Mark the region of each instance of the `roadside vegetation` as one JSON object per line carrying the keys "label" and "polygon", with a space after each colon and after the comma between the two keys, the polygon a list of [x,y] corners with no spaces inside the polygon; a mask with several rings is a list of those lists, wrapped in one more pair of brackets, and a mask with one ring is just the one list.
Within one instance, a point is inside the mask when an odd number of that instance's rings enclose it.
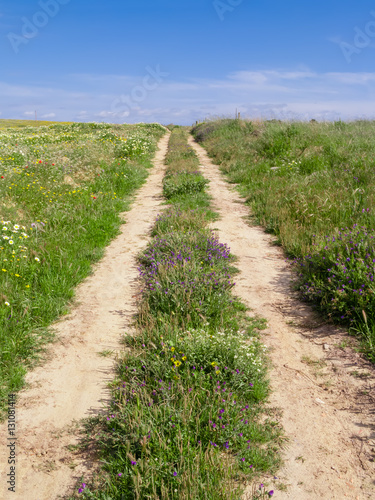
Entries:
{"label": "roadside vegetation", "polygon": [[119,214],[128,209],[132,194],[145,181],[157,141],[165,131],[160,125],[116,126],[91,123],[56,124],[45,127],[6,128],[0,131],[0,360],[0,411],[4,409],[8,394],[23,387],[25,371],[38,360],[46,342],[53,338],[48,326],[61,315],[68,312],[68,306],[74,295],[74,289],[91,271],[92,264],[100,259],[107,244],[117,235],[121,221]]}
{"label": "roadside vegetation", "polygon": [[254,220],[275,235],[294,265],[297,275],[297,286],[303,299],[313,304],[333,321],[349,326],[351,332],[357,334],[369,359],[375,362],[375,249],[374,244],[375,214],[374,207],[375,185],[375,147],[374,142],[375,122],[367,121],[323,123],[285,122],[276,121],[256,122],[226,119],[199,124],[193,128],[193,134],[227,175],[229,181],[238,185],[242,195],[247,197]]}
{"label": "roadside vegetation", "polygon": [[[273,413],[264,406],[269,390],[266,374],[267,362],[266,349],[259,339],[259,332],[265,321],[248,318],[244,304],[232,294],[235,278],[234,258],[228,248],[207,225],[218,216],[210,210],[210,200],[206,192],[207,181],[200,172],[198,159],[187,142],[188,130],[174,126],[171,134],[163,192],[168,207],[156,218],[150,243],[139,257],[140,286],[141,290],[135,322],[136,334],[124,336],[125,351],[117,369],[117,378],[112,385],[112,402],[107,415],[88,420],[84,445],[97,452],[103,468],[92,481],[80,483],[74,498],[90,498],[111,500],[156,499],[164,500],[203,499],[217,500],[240,499],[245,485],[278,469],[280,458],[281,431]],[[269,498],[274,493],[259,484],[252,498]]]}

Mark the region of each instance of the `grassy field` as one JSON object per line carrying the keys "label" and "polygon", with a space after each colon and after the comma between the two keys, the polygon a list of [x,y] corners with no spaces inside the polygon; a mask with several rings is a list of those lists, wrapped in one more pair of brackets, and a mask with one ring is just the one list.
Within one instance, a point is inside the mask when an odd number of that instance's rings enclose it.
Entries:
{"label": "grassy field", "polygon": [[[138,305],[137,336],[125,336],[126,349],[118,367],[118,377],[113,384],[113,401],[107,416],[89,420],[87,424],[87,442],[91,450],[98,449],[104,470],[90,483],[81,483],[75,498],[86,498],[122,500],[153,498],[167,500],[200,499],[221,500],[240,499],[244,484],[276,470],[279,464],[280,429],[271,412],[265,409],[264,402],[268,394],[265,348],[259,340],[259,329],[265,321],[247,318],[244,305],[231,294],[236,271],[233,265],[235,260],[227,248],[207,226],[217,215],[209,209],[210,200],[205,190],[207,182],[197,168],[200,163],[187,142],[188,131],[173,127],[167,159],[168,166],[163,185],[163,194],[169,206],[158,216],[153,229],[153,237],[146,249],[139,257],[143,293]],[[269,498],[273,492],[262,486],[252,498]]]}
{"label": "grassy field", "polygon": [[0,381],[1,406],[5,403],[8,393],[22,388],[26,368],[36,362],[46,342],[52,338],[48,326],[61,315],[66,313],[77,284],[90,273],[92,263],[100,259],[106,246],[117,234],[121,223],[119,213],[128,209],[132,193],[144,182],[157,141],[165,131],[160,125],[112,126],[104,124],[75,124],[70,125],[58,124],[42,127],[8,128],[0,131],[0,219],[1,225],[0,248]]}
{"label": "grassy field", "polygon": [[4,119],[0,119],[0,129],[15,128],[35,127],[33,128],[48,126],[55,124],[66,125],[71,124],[71,122],[55,122],[51,121],[29,120],[20,120]]}
{"label": "grassy field", "polygon": [[325,123],[281,122],[277,121],[257,122],[234,120],[220,120],[201,124],[193,128],[194,137],[205,146],[211,156],[221,167],[230,182],[238,184],[241,193],[247,198],[254,220],[275,235],[294,264],[297,275],[297,285],[303,297],[334,321],[349,326],[350,331],[359,335],[365,352],[371,360],[375,362],[375,300],[374,273],[375,253],[374,244],[375,214],[374,207],[375,185],[375,122],[366,121]]}

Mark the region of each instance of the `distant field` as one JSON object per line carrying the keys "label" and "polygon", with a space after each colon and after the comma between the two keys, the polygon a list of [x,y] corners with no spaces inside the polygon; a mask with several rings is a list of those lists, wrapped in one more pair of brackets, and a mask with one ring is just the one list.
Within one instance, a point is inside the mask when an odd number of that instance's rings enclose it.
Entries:
{"label": "distant field", "polygon": [[135,190],[144,182],[157,141],[164,134],[164,128],[155,124],[130,126],[87,123],[57,124],[41,127],[31,127],[22,121],[22,128],[10,127],[0,130],[0,367],[0,410],[9,392],[20,388],[27,368],[36,358],[50,336],[48,328],[52,322],[67,311],[67,304],[74,294],[74,287],[91,272],[91,265],[101,257],[105,246],[117,235],[121,221],[118,213],[125,211]]}
{"label": "distant field", "polygon": [[8,128],[10,127],[15,128],[34,127],[46,126],[54,124],[59,124],[64,125],[72,123],[70,122],[56,122],[52,121],[20,120],[16,120],[0,119],[0,129]]}
{"label": "distant field", "polygon": [[334,321],[351,326],[351,332],[360,333],[367,355],[375,362],[375,250],[374,246],[375,212],[375,121],[340,122],[329,123],[281,122],[276,120],[265,122],[255,122],[236,120],[220,120],[200,124],[192,129],[197,141],[202,142],[216,162],[220,164],[231,182],[238,184],[241,192],[246,197],[255,220],[276,236],[290,258],[294,260],[298,278],[298,286],[304,299],[313,303]]}

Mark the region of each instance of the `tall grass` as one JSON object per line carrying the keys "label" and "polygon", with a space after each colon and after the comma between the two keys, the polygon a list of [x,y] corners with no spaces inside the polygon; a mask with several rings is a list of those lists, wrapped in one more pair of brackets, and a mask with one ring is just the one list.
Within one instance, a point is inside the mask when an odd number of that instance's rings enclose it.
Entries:
{"label": "tall grass", "polygon": [[[153,239],[139,258],[142,289],[138,306],[137,335],[124,337],[125,344],[128,348],[118,366],[118,377],[113,384],[113,402],[106,417],[88,421],[88,442],[98,447],[103,466],[102,472],[89,484],[80,484],[77,497],[102,499],[185,499],[240,500],[244,484],[257,478],[259,474],[275,471],[279,463],[280,429],[271,412],[264,409],[264,402],[268,394],[265,348],[259,340],[257,328],[263,322],[249,319],[241,302],[231,294],[234,269],[232,265],[234,259],[229,250],[207,227],[214,214],[206,208],[210,204],[202,174],[196,170],[198,161],[187,146],[187,131],[173,128],[167,159],[168,168],[164,181],[164,196],[172,204],[156,220]],[[261,498],[269,498],[269,490],[261,489]],[[185,190],[185,176],[189,176],[189,190]]]}
{"label": "tall grass", "polygon": [[[249,122],[237,120],[222,120],[200,124],[193,128],[193,134],[207,149],[209,153],[227,175],[230,182],[238,184],[241,193],[247,198],[254,220],[276,236],[290,258],[294,259],[298,274],[298,285],[305,299],[313,302],[332,319],[352,326],[352,331],[360,332],[367,355],[374,361],[375,326],[373,277],[374,269],[372,231],[375,227],[374,197],[375,189],[375,148],[373,138],[375,131],[375,122],[368,121],[324,123],[282,122],[277,121],[261,122]],[[362,249],[357,252],[358,244]]]}
{"label": "tall grass", "polygon": [[157,140],[165,131],[160,125],[120,126],[79,123],[70,125],[60,124],[37,128],[27,127],[21,130],[10,128],[0,132],[0,324],[0,409],[7,399],[7,394],[22,387],[25,372],[38,358],[46,342],[52,335],[48,328],[52,321],[68,311],[67,307],[74,295],[74,287],[90,273],[92,263],[100,259],[106,246],[118,233],[121,222],[119,213],[128,209],[132,194],[145,180]]}

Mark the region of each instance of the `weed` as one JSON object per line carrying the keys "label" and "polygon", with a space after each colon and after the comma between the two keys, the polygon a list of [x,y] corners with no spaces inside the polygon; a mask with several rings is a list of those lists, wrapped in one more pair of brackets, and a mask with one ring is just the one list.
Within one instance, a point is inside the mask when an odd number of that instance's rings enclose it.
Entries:
{"label": "weed", "polygon": [[109,357],[113,355],[114,351],[112,350],[105,350],[98,352],[98,355],[102,357]]}

